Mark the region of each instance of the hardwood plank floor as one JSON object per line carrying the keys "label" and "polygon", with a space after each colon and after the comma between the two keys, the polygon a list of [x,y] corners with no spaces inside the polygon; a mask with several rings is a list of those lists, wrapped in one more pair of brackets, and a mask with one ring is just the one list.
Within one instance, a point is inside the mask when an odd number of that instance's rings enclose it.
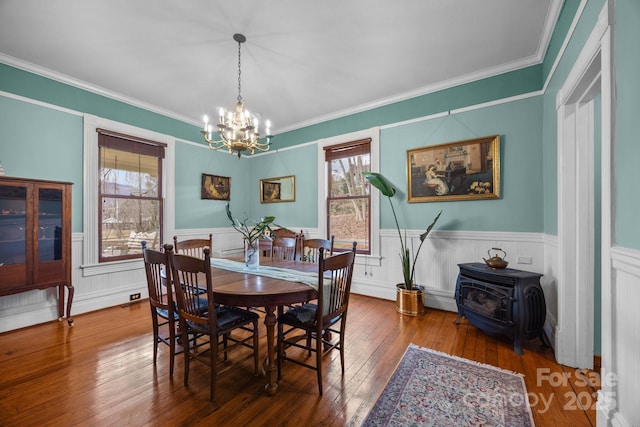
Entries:
{"label": "hardwood plank floor", "polygon": [[[168,347],[160,345],[157,367],[154,367],[149,307],[146,301],[75,316],[75,328],[68,328],[65,322],[53,322],[0,334],[0,425],[5,426],[108,426],[265,425],[297,425],[356,426],[364,419],[383,389],[408,345],[412,343],[524,374],[536,426],[595,426],[595,393],[598,385],[592,372],[578,371],[555,363],[552,350],[542,346],[539,340],[525,341],[523,356],[515,355],[511,342],[489,336],[463,320],[460,325],[454,325],[455,313],[429,309],[422,317],[405,317],[396,312],[394,302],[352,294],[349,312],[344,378],[340,371],[339,352],[334,352],[324,360],[324,397],[318,397],[315,372],[293,364],[285,364],[277,395],[270,398],[263,393],[264,377],[253,377],[251,359],[240,360],[248,350],[241,349],[231,354],[229,366],[218,376],[216,403],[209,403],[209,376],[207,366],[192,362],[189,387],[183,387],[183,355],[177,356],[173,380],[168,375]],[[263,355],[267,340],[262,333],[261,347]]]}

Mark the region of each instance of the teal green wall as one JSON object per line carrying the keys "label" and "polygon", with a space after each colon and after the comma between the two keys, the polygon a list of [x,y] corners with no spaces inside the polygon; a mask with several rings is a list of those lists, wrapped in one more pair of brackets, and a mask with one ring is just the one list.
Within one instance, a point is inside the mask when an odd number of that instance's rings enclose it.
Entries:
{"label": "teal green wall", "polygon": [[640,210],[640,199],[634,180],[627,177],[637,177],[640,154],[640,147],[638,125],[640,114],[638,104],[640,97],[640,56],[638,52],[638,41],[640,41],[640,2],[636,0],[616,0],[616,9],[615,13],[616,23],[615,45],[616,51],[615,57],[616,99],[615,145],[614,149],[615,163],[615,243],[622,247],[640,250],[640,222],[637,217]]}
{"label": "teal green wall", "polygon": [[578,8],[582,0],[565,0],[563,4],[545,55],[545,59],[543,63],[543,80],[546,80],[551,72],[553,64],[557,57],[564,42],[565,36],[569,30]]}
{"label": "teal green wall", "polygon": [[[298,148],[286,150],[277,150],[268,155],[260,156],[250,159],[250,169],[249,173],[250,181],[247,194],[250,200],[249,207],[254,216],[267,216],[271,215],[276,217],[276,223],[286,227],[294,225],[297,227],[316,228],[318,224],[316,212],[318,211],[317,188],[317,145],[310,144]],[[268,203],[260,203],[259,183],[260,179],[284,176],[293,175],[295,178],[296,202]]]}
{"label": "teal green wall", "polygon": [[361,130],[427,116],[469,106],[502,99],[539,90],[543,87],[541,78],[542,66],[537,65],[522,69],[417,97],[411,99],[340,118],[277,135],[273,142],[276,148],[286,147]]}
{"label": "teal green wall", "polygon": [[[640,96],[640,80],[637,73],[640,68],[640,57],[637,53],[637,43],[640,38],[640,3],[636,0],[616,0],[615,5],[614,59],[615,63],[615,141],[613,154],[615,187],[614,196],[615,228],[613,232],[614,243],[619,246],[632,249],[640,249],[640,224],[637,220],[637,214],[640,210],[640,202],[633,180],[623,177],[635,176],[640,155],[640,146],[637,135],[638,103]],[[564,54],[545,92],[543,102],[543,157],[544,233],[557,235],[557,137],[556,96],[592,30],[605,3],[604,0],[589,0]],[[555,56],[548,54],[544,62],[545,75],[555,60]],[[579,1],[575,0],[566,0],[563,12],[573,10]],[[560,43],[562,31],[559,24],[554,35],[555,43]],[[561,17],[561,21],[569,21],[569,12],[566,18]],[[554,50],[550,46],[549,53]]]}
{"label": "teal green wall", "polygon": [[[540,173],[542,158],[541,140],[542,122],[541,96],[529,98],[449,116],[381,129],[380,138],[380,170],[398,189],[403,201],[398,210],[408,228],[422,229],[425,225],[425,218],[432,218],[440,208],[446,212],[438,227],[442,229],[452,229],[482,231],[509,231],[542,232],[542,177]],[[407,150],[423,146],[428,146],[491,135],[499,134],[501,139],[501,163],[502,197],[498,200],[483,200],[458,202],[406,203],[407,179]],[[316,227],[319,221],[317,214],[317,148],[311,144],[302,148],[281,151],[276,154],[251,159],[251,174],[256,183],[261,178],[289,175],[296,175],[296,203],[260,204],[257,183],[255,187],[251,211],[264,215],[273,215],[284,224],[294,224],[306,227]],[[393,217],[388,205],[384,202],[381,207],[381,228],[394,228]]]}
{"label": "teal green wall", "polygon": [[[279,135],[273,139],[272,154],[241,159],[219,152],[212,152],[200,145],[201,137],[197,127],[4,65],[0,65],[0,90],[177,137],[196,144],[178,142],[176,146],[175,216],[177,229],[220,227],[229,226],[224,211],[225,201],[200,200],[201,173],[207,173],[231,177],[231,208],[237,217],[274,215],[280,223],[312,228],[318,225],[317,210],[317,148],[314,144],[292,149],[287,147],[322,138],[415,118],[539,90],[541,82],[541,66],[536,66],[456,87]],[[499,200],[406,205],[407,227],[423,228],[422,218],[442,204],[450,218],[441,222],[441,228],[472,230],[541,231],[540,210],[542,195],[540,175],[534,171],[541,161],[540,133],[541,127],[540,100],[528,99],[443,118],[386,129],[381,134],[382,171],[388,173],[400,190],[406,191],[406,149],[500,133],[502,140],[503,159],[502,166],[503,198]],[[5,134],[21,144],[31,144],[35,149],[11,150],[8,141],[2,143],[0,154],[8,174],[29,177],[47,177],[72,181],[77,184],[74,193],[74,231],[82,231],[82,117],[2,97],[0,108],[0,125],[9,130]],[[259,179],[284,175],[296,175],[296,201],[292,203],[259,204]],[[44,167],[34,167],[34,154],[41,145],[42,135],[51,141],[52,150],[43,159]],[[516,165],[527,159],[531,173],[520,175]],[[391,228],[391,215],[383,210],[381,226]],[[428,141],[424,135],[433,134]]]}
{"label": "teal green wall", "polygon": [[[587,4],[577,25],[569,43],[545,91],[543,98],[543,190],[544,196],[543,203],[544,233],[552,235],[557,235],[557,134],[557,121],[556,98],[557,94],[567,77],[595,24],[604,4],[604,0],[590,0]],[[557,39],[561,43],[568,29],[566,21],[573,20],[573,16],[567,17],[560,17],[567,28],[556,28],[553,39]],[[567,0],[563,12],[573,14],[576,7],[577,0]],[[544,69],[550,69],[557,57],[548,54],[544,62]]]}
{"label": "teal green wall", "polygon": [[0,96],[0,158],[7,176],[11,176],[62,181],[74,183],[72,194],[72,231],[77,232],[82,231],[83,171],[83,139],[82,116],[75,115]]}
{"label": "teal green wall", "polygon": [[[411,229],[423,229],[427,223],[440,210],[444,211],[438,228],[456,230],[542,232],[542,178],[540,172],[542,155],[541,144],[541,96],[531,98],[507,103],[446,117],[385,129],[381,132],[380,155],[381,160],[380,171],[400,190],[402,199],[406,202],[408,184],[406,151],[410,149],[499,134],[501,142],[501,198],[497,200],[457,201],[429,203],[402,203],[397,215],[404,216],[403,222]],[[388,204],[382,203],[381,228],[395,228],[392,213]]]}
{"label": "teal green wall", "polygon": [[245,166],[244,159],[240,159],[225,152],[213,152],[209,148],[185,143],[177,143],[176,148],[175,206],[176,212],[176,229],[224,227],[229,227],[230,223],[227,217],[225,207],[228,202],[219,200],[201,199],[201,182],[203,173],[222,176],[230,178],[231,189],[229,202],[233,212],[240,216],[240,212],[246,212],[248,208],[249,196],[245,190],[251,186],[250,178],[242,172]]}
{"label": "teal green wall", "polygon": [[192,125],[149,111],[59,82],[5,65],[0,63],[0,90],[63,107],[79,112],[92,114],[100,117],[150,130],[188,140],[197,142],[202,141],[202,137],[197,126]]}

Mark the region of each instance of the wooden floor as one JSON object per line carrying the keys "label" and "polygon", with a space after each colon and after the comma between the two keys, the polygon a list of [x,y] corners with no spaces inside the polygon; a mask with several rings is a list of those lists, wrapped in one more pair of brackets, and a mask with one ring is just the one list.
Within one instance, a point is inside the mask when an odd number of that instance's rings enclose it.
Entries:
{"label": "wooden floor", "polygon": [[[168,374],[168,348],[161,345],[157,367],[153,365],[150,315],[147,301],[75,316],[75,327],[69,328],[65,322],[52,322],[0,335],[0,426],[52,426],[227,425],[356,426],[360,424],[383,389],[408,345],[412,343],[524,374],[536,426],[595,426],[595,390],[583,379],[592,375],[556,364],[551,349],[543,347],[538,339],[525,342],[523,357],[516,355],[510,342],[488,336],[464,320],[457,326],[453,324],[455,313],[429,309],[426,315],[417,318],[402,316],[395,312],[395,302],[352,295],[347,332],[345,376],[341,376],[338,352],[324,359],[324,397],[318,397],[315,372],[292,364],[286,364],[277,395],[270,398],[263,393],[264,377],[252,377],[251,360],[235,362],[218,377],[216,403],[209,403],[208,367],[192,362],[189,388],[183,386],[183,358],[178,356],[173,381]],[[239,349],[230,359],[238,361],[246,350]],[[590,406],[584,411],[580,404]]]}

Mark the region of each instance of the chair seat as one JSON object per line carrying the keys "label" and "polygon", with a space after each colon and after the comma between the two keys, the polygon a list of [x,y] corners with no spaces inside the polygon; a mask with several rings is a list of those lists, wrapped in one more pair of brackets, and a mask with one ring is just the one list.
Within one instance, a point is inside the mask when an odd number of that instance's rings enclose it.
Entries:
{"label": "chair seat", "polygon": [[[197,299],[198,305],[198,310],[202,313],[206,313],[208,309],[208,302],[206,298],[199,298]],[[170,318],[169,317],[168,310],[159,308],[156,307],[156,312],[162,317],[166,319]],[[174,311],[174,320],[179,320],[179,315],[177,311]]]}
{"label": "chair seat", "polygon": [[318,306],[314,304],[302,304],[293,307],[280,316],[279,321],[287,323],[308,323],[312,324],[316,317],[316,311],[318,308]]}
{"label": "chair seat", "polygon": [[[283,322],[290,325],[299,325],[301,326],[307,324],[308,327],[312,327],[315,323],[315,320],[317,308],[317,304],[307,303],[292,307],[279,317],[279,321]],[[339,315],[324,322],[329,325],[334,323],[339,320],[341,316]]]}
{"label": "chair seat", "polygon": [[[238,325],[249,323],[259,320],[259,316],[256,313],[236,307],[226,306],[217,306],[216,310],[218,326],[218,335],[224,334],[228,330],[233,328]],[[208,326],[196,324],[193,322],[188,321],[186,325],[191,329],[208,333]]]}
{"label": "chair seat", "polygon": [[219,329],[228,329],[240,324],[256,321],[259,319],[259,315],[251,311],[235,307],[227,306],[219,306],[216,311]]}
{"label": "chair seat", "polygon": [[[169,311],[166,309],[156,308],[156,311],[158,315],[166,319],[170,318],[169,317]],[[173,313],[173,318],[176,322],[177,321],[179,320],[179,316],[177,312],[175,310]]]}

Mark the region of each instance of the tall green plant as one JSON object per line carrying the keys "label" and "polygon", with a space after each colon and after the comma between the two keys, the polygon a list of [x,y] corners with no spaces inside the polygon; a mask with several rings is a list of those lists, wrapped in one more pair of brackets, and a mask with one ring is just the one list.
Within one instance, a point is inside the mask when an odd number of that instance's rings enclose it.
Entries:
{"label": "tall green plant", "polygon": [[364,170],[363,174],[370,184],[381,192],[389,200],[401,245],[401,251],[400,256],[402,265],[404,282],[405,289],[410,290],[414,288],[414,283],[415,265],[421,248],[425,240],[441,215],[442,211],[440,211],[431,224],[427,228],[425,232],[420,235],[420,243],[412,259],[407,242],[406,229],[403,236],[392,200],[392,198],[396,193],[395,189],[381,174]]}

